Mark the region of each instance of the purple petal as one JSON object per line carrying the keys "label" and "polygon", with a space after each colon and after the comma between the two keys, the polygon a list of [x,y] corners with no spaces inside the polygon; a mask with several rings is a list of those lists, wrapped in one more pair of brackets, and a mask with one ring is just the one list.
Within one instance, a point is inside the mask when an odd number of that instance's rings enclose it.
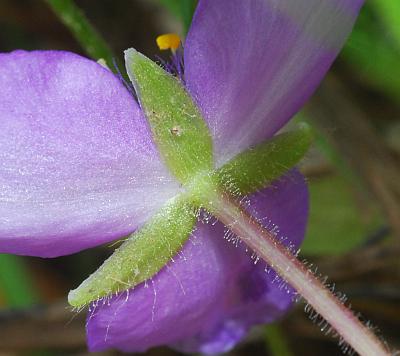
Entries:
{"label": "purple petal", "polygon": [[351,29],[363,0],[254,0],[250,1],[236,0],[202,0],[199,4],[185,46],[185,75],[187,87],[201,108],[214,137],[217,166],[221,165],[241,151],[272,136],[296,113],[314,91],[333,61]]}
{"label": "purple petal", "polygon": [[[280,283],[273,283],[275,272],[264,273],[265,265],[260,261],[256,266],[241,243],[238,247],[223,239],[225,228],[220,222],[214,225],[198,223],[198,227],[179,256],[150,281],[137,287],[128,294],[124,293],[106,302],[99,302],[88,318],[87,330],[89,347],[93,351],[115,348],[128,352],[140,352],[154,346],[168,344],[187,352],[199,352],[210,354],[227,351],[243,338],[251,326],[257,323],[270,322],[283,314],[291,304],[291,295],[279,287]],[[300,174],[293,172],[272,186],[252,196],[252,207],[269,228],[276,230],[270,221],[274,222],[280,229],[279,235],[288,237],[294,245],[298,246],[303,238],[307,219],[308,195],[304,180]]]}
{"label": "purple petal", "polygon": [[0,253],[11,253],[51,257],[71,253],[115,239],[131,232],[157,210],[167,199],[176,194],[177,186],[160,160],[154,146],[146,123],[136,102],[120,82],[111,72],[92,61],[71,53],[52,51],[27,52],[18,51],[0,55],[0,183]]}

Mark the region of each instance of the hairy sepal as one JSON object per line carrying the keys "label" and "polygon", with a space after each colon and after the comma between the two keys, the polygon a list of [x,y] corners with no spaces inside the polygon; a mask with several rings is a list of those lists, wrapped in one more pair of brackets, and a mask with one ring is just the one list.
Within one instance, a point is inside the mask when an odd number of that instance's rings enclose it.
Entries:
{"label": "hairy sepal", "polygon": [[197,107],[179,79],[168,73],[155,63],[135,50],[129,48],[125,53],[126,68],[129,76],[134,86],[142,108],[149,122],[155,142],[168,167],[181,183],[185,184],[194,176],[200,172],[210,171],[213,165],[212,148],[212,141],[208,128]]}
{"label": "hairy sepal", "polygon": [[303,122],[297,130],[286,132],[276,136],[272,139],[247,150],[236,156],[213,174],[213,179],[221,189],[235,195],[244,195],[252,193],[265,187],[273,181],[281,176],[293,167],[304,157],[310,146],[313,137],[311,128]]}
{"label": "hairy sepal", "polygon": [[193,208],[182,199],[178,198],[170,202],[139,230],[132,234],[127,239],[103,264],[100,268],[85,280],[77,289],[70,291],[68,298],[70,305],[77,307],[82,307],[96,300],[131,288],[149,279],[165,266],[180,250],[195,226],[196,220],[196,215]]}

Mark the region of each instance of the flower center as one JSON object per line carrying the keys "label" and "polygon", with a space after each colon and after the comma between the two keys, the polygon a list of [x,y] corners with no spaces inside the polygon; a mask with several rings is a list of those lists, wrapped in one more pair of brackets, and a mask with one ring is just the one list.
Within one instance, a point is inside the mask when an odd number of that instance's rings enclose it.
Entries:
{"label": "flower center", "polygon": [[179,78],[184,85],[184,72],[183,53],[183,49],[181,40],[179,35],[172,33],[160,35],[156,38],[156,42],[160,50],[171,50],[171,55],[169,60],[165,60],[159,57],[158,58],[165,70],[171,74]]}
{"label": "flower center", "polygon": [[170,33],[168,34],[164,34],[157,37],[156,40],[158,46],[160,50],[169,50],[169,49],[174,53],[179,47],[181,43],[181,40],[178,34]]}

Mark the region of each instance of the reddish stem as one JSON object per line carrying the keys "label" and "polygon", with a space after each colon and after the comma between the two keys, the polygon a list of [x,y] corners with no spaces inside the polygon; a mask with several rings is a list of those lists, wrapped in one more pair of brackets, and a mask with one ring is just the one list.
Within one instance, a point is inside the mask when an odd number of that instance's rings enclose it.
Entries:
{"label": "reddish stem", "polygon": [[391,354],[387,348],[372,331],[359,320],[319,279],[282,244],[277,240],[273,234],[265,229],[250,215],[226,197],[222,196],[211,201],[209,206],[213,214],[263,259],[308,302],[319,315],[323,317],[350,346],[361,355],[370,356],[387,356]]}

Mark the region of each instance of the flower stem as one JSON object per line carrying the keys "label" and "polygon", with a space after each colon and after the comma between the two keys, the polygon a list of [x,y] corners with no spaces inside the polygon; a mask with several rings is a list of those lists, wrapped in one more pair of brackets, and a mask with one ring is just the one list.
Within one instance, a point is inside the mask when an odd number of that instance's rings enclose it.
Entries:
{"label": "flower stem", "polygon": [[309,305],[334,328],[352,348],[361,355],[370,356],[390,355],[390,351],[386,347],[371,330],[360,321],[319,279],[282,244],[277,240],[273,234],[262,227],[258,221],[226,196],[219,196],[208,203],[212,213],[233,232],[249,247],[253,250],[264,260],[307,301]]}

